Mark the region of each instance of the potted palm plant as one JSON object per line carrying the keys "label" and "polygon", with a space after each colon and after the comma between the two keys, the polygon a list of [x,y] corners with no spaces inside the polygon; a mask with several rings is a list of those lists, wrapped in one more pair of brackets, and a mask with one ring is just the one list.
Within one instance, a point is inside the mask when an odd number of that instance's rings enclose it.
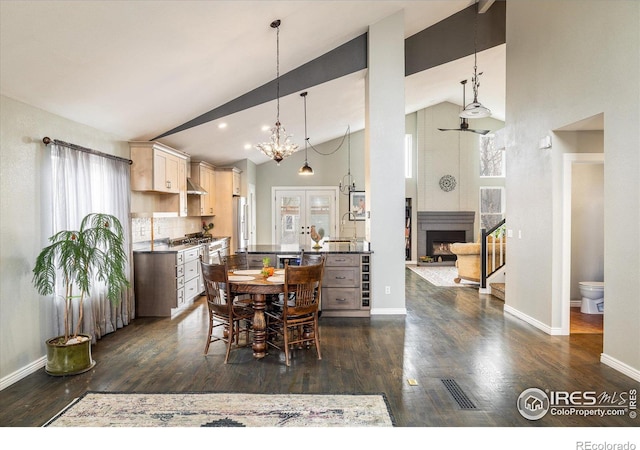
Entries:
{"label": "potted palm plant", "polygon": [[[91,369],[95,364],[91,356],[91,336],[81,334],[83,311],[83,301],[90,292],[94,281],[104,282],[106,289],[106,297],[114,304],[119,303],[122,290],[130,285],[126,275],[127,254],[124,247],[124,236],[122,224],[116,217],[108,214],[92,213],[84,217],[78,230],[65,230],[58,232],[49,238],[50,245],[46,246],[37,257],[33,272],[33,284],[40,295],[56,295],[56,282],[61,281],[64,288],[64,335],[47,340],[47,361],[45,371],[51,375],[70,375],[82,373]],[[78,301],[76,326],[72,331],[74,298]]]}

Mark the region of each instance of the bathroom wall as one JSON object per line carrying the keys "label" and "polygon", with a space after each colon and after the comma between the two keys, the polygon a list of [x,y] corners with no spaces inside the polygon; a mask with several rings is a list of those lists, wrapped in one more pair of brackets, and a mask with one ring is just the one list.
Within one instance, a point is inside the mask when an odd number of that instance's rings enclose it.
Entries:
{"label": "bathroom wall", "polygon": [[604,281],[604,164],[593,164],[579,163],[572,166],[571,233],[571,287],[570,296],[572,300],[581,298],[578,283],[582,281]]}

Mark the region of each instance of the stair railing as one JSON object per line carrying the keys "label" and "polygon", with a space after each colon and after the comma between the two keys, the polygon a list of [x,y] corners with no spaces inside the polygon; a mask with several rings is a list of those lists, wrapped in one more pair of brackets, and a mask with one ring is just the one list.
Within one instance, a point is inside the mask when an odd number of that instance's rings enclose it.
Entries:
{"label": "stair railing", "polygon": [[[506,218],[488,230],[481,228],[481,288],[486,288],[486,282],[489,277],[505,265],[506,260],[506,229]],[[488,274],[489,266],[491,270]],[[490,243],[488,238],[491,237]]]}

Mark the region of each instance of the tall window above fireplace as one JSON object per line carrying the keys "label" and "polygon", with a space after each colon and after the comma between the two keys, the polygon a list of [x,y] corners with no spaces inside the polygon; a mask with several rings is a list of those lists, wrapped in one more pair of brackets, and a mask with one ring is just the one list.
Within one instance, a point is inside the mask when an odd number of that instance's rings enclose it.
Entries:
{"label": "tall window above fireplace", "polygon": [[504,218],[505,214],[504,187],[480,187],[480,203],[479,207],[480,217],[480,228],[489,229],[495,226]]}

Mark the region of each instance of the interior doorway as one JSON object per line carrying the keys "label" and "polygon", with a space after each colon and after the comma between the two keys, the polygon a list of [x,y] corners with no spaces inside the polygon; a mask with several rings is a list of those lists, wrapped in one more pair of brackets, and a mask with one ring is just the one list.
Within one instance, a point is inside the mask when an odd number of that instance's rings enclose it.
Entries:
{"label": "interior doorway", "polygon": [[[603,314],[586,314],[580,311],[581,302],[578,283],[582,281],[604,281],[604,256],[602,248],[604,240],[603,224],[598,216],[603,216],[604,196],[597,192],[603,190],[603,178],[592,174],[603,173],[604,167],[604,153],[568,153],[563,155],[563,215],[562,288],[562,334],[603,333]],[[598,280],[591,280],[591,278],[601,278]]]}

